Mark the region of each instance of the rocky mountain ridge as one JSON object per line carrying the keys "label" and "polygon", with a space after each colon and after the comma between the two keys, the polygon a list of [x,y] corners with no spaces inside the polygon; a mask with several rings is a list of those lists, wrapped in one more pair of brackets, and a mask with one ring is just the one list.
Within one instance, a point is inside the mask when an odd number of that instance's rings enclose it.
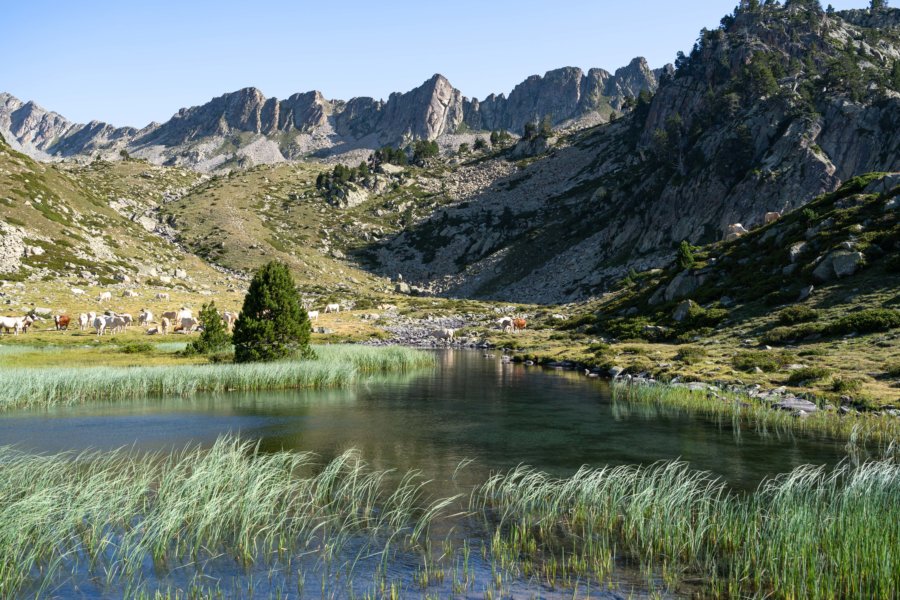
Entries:
{"label": "rocky mountain ridge", "polygon": [[122,150],[158,164],[178,165],[207,170],[291,160],[314,154],[323,156],[361,149],[373,150],[387,144],[404,144],[414,140],[431,140],[471,131],[506,130],[521,134],[526,124],[549,116],[554,125],[571,124],[585,118],[591,123],[602,122],[642,91],[654,91],[664,70],[653,71],[641,57],[612,74],[602,69],[591,69],[586,73],[572,66],[529,77],[506,96],[493,94],[482,100],[467,98],[439,73],[408,93],[393,93],[386,101],[361,96],[347,101],[326,99],[320,91],[295,94],[283,100],[268,98],[257,88],[246,88],[220,96],[203,105],[181,109],[165,124],[152,123],[141,129],[118,127],[96,121],[81,126],[32,102],[24,102],[6,93],[0,94],[0,132],[15,149],[40,159],[98,155],[112,158]]}
{"label": "rocky mountain ridge", "polygon": [[[451,296],[520,299],[552,303],[595,297],[632,272],[669,266],[682,239],[698,245],[723,239],[731,225],[740,223],[749,228],[762,223],[767,212],[789,212],[861,173],[900,171],[900,29],[896,24],[900,10],[888,9],[869,15],[829,13],[806,3],[738,10],[714,30],[705,30],[691,55],[679,57],[675,74],[664,76],[655,95],[643,94],[632,112],[614,122],[560,140],[545,157],[495,179],[369,251],[384,273],[402,272],[409,281]],[[477,171],[487,168],[476,162],[470,168]]]}

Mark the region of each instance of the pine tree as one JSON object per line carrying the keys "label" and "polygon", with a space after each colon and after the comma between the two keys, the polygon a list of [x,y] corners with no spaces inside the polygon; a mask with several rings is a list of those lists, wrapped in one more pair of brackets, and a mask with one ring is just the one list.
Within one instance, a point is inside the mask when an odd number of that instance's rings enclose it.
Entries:
{"label": "pine tree", "polygon": [[188,354],[213,354],[227,350],[231,343],[231,337],[226,330],[220,314],[216,308],[214,300],[202,306],[199,316],[200,323],[203,329],[198,339],[191,342],[187,349]]}
{"label": "pine tree", "polygon": [[681,268],[685,269],[689,269],[693,267],[696,261],[693,252],[693,248],[687,240],[683,240],[679,246],[678,255],[678,263]]}
{"label": "pine tree", "polygon": [[284,263],[273,261],[265,265],[255,274],[245,298],[241,314],[236,321],[234,330],[235,362],[268,361],[294,356],[308,358],[313,356],[309,343],[311,328],[307,313],[300,305],[291,274]]}

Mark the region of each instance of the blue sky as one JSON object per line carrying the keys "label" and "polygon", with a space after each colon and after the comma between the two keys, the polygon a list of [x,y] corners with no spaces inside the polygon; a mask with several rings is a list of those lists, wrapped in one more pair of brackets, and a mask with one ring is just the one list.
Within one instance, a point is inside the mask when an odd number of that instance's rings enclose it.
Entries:
{"label": "blue sky", "polygon": [[[527,76],[563,66],[602,67],[612,71],[641,54],[655,67],[673,61],[677,50],[689,50],[702,27],[714,27],[738,0],[630,1],[586,0],[378,1],[322,1],[140,0],[30,0],[9,3],[2,9],[2,33],[8,57],[0,63],[0,90],[56,111],[75,121],[103,120],[118,125],[142,126],[153,120],[165,121],[179,108],[203,103],[215,96],[247,86],[259,87],[267,96],[287,97],[290,93],[319,89],[328,97],[346,99],[356,96],[386,97],[392,91],[407,91],[439,71],[466,95],[481,98],[492,92],[508,92]],[[867,6],[867,0],[831,0],[837,9]]]}

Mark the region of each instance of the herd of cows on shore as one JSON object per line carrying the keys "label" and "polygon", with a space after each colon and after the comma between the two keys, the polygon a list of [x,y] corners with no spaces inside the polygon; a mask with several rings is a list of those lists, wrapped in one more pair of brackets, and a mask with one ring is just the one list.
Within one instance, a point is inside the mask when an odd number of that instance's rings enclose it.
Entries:
{"label": "herd of cows on shore", "polygon": [[[202,330],[202,324],[189,308],[183,306],[179,309],[161,312],[157,321],[155,313],[146,308],[141,309],[135,320],[132,314],[107,310],[101,313],[94,311],[80,313],[77,317],[67,314],[57,314],[52,317],[54,329],[58,331],[65,331],[76,325],[80,331],[93,330],[97,336],[102,336],[106,333],[122,333],[135,323],[139,326],[146,327],[145,333],[149,335],[176,333],[188,334]],[[23,334],[36,322],[42,320],[33,310],[22,316],[0,316],[0,332],[16,335]],[[527,325],[525,318],[506,316],[496,321],[499,329],[507,333],[516,333],[525,329]],[[239,312],[227,310],[219,313],[228,332],[233,331]],[[432,338],[453,342],[456,333],[455,329],[443,328],[432,331]],[[324,313],[340,313],[341,305],[336,303],[325,304]],[[111,292],[103,292],[95,299],[101,304],[112,300]],[[310,320],[319,320],[320,310],[306,310]],[[170,301],[169,293],[162,292],[155,296],[156,301]]]}

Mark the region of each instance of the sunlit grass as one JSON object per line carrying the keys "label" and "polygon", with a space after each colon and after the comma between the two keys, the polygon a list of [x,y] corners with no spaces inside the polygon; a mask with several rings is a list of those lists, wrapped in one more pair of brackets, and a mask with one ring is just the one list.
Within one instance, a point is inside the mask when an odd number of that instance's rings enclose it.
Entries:
{"label": "sunlit grass", "polygon": [[717,397],[707,392],[665,385],[651,385],[615,382],[611,384],[613,401],[684,409],[692,413],[709,415],[726,419],[737,428],[750,428],[762,433],[783,432],[800,432],[832,438],[850,440],[857,444],[872,444],[884,446],[894,442],[900,442],[900,419],[862,413],[839,416],[836,411],[820,411],[803,417],[795,416],[789,411],[773,410],[768,405],[744,396],[720,392]]}
{"label": "sunlit grass", "polygon": [[582,470],[570,478],[557,479],[523,466],[492,478],[473,494],[473,506],[493,516],[495,561],[518,563],[521,572],[552,585],[567,585],[591,577],[602,580],[609,575],[615,556],[624,556],[639,563],[646,572],[659,574],[672,589],[687,577],[700,581],[713,597],[822,598],[894,598],[900,585],[900,467],[891,459],[854,466],[845,464],[830,472],[823,467],[806,466],[763,482],[755,493],[744,495],[730,492],[722,481],[679,462]]}
{"label": "sunlit grass", "polygon": [[317,389],[347,386],[356,382],[361,375],[409,370],[434,365],[434,356],[428,353],[400,347],[379,348],[359,346],[316,347],[317,358],[313,360],[291,360],[268,363],[185,365],[138,367],[42,368],[0,368],[0,410],[73,404],[93,400],[111,400],[134,399],[150,396],[189,396],[203,392],[255,391],[289,389]]}
{"label": "sunlit grass", "polygon": [[38,595],[67,578],[90,576],[115,587],[135,586],[158,570],[188,565],[199,570],[203,557],[226,556],[242,565],[287,560],[297,552],[310,552],[327,561],[342,553],[347,543],[365,541],[371,553],[389,553],[393,547],[415,547],[427,538],[430,525],[453,499],[426,502],[422,482],[411,472],[388,484],[389,472],[371,469],[355,451],[348,451],[324,465],[313,454],[293,452],[259,453],[252,445],[225,437],[207,451],[192,449],[167,454],[135,455],[123,451],[74,455],[36,456],[0,446],[0,598]]}

